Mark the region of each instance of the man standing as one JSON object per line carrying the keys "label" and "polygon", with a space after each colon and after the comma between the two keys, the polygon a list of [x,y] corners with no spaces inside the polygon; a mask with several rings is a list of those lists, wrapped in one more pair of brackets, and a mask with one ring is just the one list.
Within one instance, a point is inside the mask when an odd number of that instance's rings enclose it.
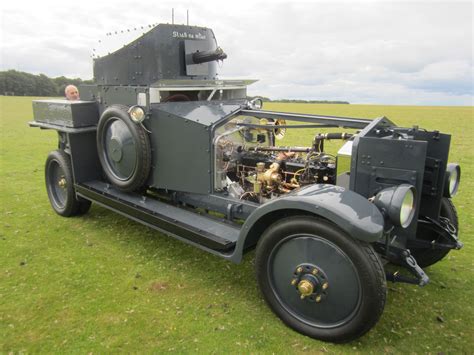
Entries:
{"label": "man standing", "polygon": [[76,101],[76,100],[80,100],[79,93],[79,92],[76,86],[72,85],[68,85],[65,89],[65,95],[67,100]]}

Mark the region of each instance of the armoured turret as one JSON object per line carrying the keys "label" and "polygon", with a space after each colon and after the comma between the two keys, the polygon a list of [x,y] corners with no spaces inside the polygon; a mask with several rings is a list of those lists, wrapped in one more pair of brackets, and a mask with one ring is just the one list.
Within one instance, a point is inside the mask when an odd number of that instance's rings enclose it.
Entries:
{"label": "armoured turret", "polygon": [[114,52],[94,60],[94,77],[97,84],[104,85],[151,85],[161,80],[177,80],[181,79],[196,80],[217,80],[217,61],[225,59],[227,55],[219,48],[213,31],[208,28],[192,26],[169,24],[160,24],[149,31],[142,36]]}

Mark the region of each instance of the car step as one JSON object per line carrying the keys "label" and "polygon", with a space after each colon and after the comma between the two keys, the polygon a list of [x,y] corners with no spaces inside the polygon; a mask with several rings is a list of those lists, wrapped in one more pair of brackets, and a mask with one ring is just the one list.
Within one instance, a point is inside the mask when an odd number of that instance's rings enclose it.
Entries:
{"label": "car step", "polygon": [[109,184],[99,181],[91,181],[74,185],[78,195],[101,205],[132,219],[168,234],[172,235],[220,252],[228,252],[234,248],[240,232],[240,228],[216,220],[184,209],[167,204],[152,198],[135,193],[127,193],[117,190]]}

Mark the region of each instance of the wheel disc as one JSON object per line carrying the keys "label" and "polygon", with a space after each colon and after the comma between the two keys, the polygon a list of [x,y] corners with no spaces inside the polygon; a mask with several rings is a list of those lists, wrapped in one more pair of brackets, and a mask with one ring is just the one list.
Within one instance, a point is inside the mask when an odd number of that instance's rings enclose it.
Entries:
{"label": "wheel disc", "polygon": [[63,170],[60,166],[57,161],[54,160],[50,162],[49,168],[50,174],[48,178],[49,179],[48,183],[48,187],[52,197],[52,201],[60,208],[64,208],[66,204],[67,200],[67,192],[65,174]]}
{"label": "wheel disc", "polygon": [[[274,248],[268,260],[268,278],[272,289],[282,307],[294,317],[311,326],[322,328],[328,328],[337,327],[350,321],[358,310],[361,300],[361,285],[357,270],[352,262],[346,254],[332,242],[314,235],[304,234],[298,234],[289,236],[281,240]],[[302,277],[311,281],[314,288],[316,297],[320,295],[320,301],[313,302],[314,297],[310,298],[302,298],[302,294],[298,290],[295,277],[308,271],[308,276]],[[309,266],[304,270],[306,266],[301,268],[302,262],[305,265],[314,265],[320,275],[325,275],[318,281],[311,278]],[[322,284],[326,280],[328,288],[322,293]],[[296,271],[300,268],[300,272]]]}
{"label": "wheel disc", "polygon": [[137,164],[137,151],[134,139],[128,127],[123,121],[112,118],[107,124],[105,128],[105,134],[103,138],[104,156],[105,160],[110,167],[110,171],[116,179],[123,181],[129,180],[134,174]]}
{"label": "wheel disc", "polygon": [[145,184],[149,176],[151,168],[151,149],[149,139],[144,126],[134,123],[128,112],[128,107],[120,105],[111,105],[102,114],[98,123],[96,136],[97,140],[97,149],[100,162],[104,173],[108,181],[122,191],[134,191],[142,188]]}
{"label": "wheel disc", "polygon": [[89,209],[91,205],[91,202],[76,196],[73,174],[70,158],[63,150],[56,150],[49,153],[45,165],[45,180],[48,197],[51,205],[54,211],[61,216],[68,217],[85,214]]}

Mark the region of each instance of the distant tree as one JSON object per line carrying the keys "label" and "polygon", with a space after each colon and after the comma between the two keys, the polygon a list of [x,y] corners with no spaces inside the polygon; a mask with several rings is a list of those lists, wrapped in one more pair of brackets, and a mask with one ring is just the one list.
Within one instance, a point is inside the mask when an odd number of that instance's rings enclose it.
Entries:
{"label": "distant tree", "polygon": [[0,94],[6,94],[9,92],[7,86],[7,76],[6,72],[2,71],[1,73],[0,71]]}
{"label": "distant tree", "polygon": [[92,84],[94,80],[83,80],[80,78],[68,78],[64,76],[54,78],[50,78],[43,74],[35,75],[29,73],[12,70],[0,71],[0,95],[33,96],[64,96],[64,89],[69,83],[77,86],[83,84]]}
{"label": "distant tree", "polygon": [[40,76],[35,76],[36,88],[36,92],[35,90],[36,95],[41,96],[55,96],[57,92],[57,87],[54,82],[54,81],[49,78],[46,75],[42,74],[38,75]]}
{"label": "distant tree", "polygon": [[35,89],[35,82],[34,75],[13,70],[9,70],[4,72],[0,72],[0,83],[1,93],[6,93],[4,92],[13,93],[16,95],[30,95],[34,93]]}

